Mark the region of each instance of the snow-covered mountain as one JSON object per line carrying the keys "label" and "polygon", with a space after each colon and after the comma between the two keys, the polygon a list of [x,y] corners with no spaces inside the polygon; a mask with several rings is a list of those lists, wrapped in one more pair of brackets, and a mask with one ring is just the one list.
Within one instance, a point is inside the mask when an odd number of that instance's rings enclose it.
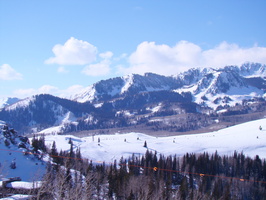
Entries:
{"label": "snow-covered mountain", "polygon": [[208,68],[200,69],[198,68],[189,70],[174,76],[162,76],[150,73],[148,73],[143,76],[134,74],[126,76],[100,81],[78,93],[71,96],[70,99],[80,102],[87,102],[108,101],[119,98],[144,92],[161,91],[165,90],[179,92],[177,93],[186,92],[191,92],[195,97],[194,102],[211,107],[215,109],[221,104],[217,103],[220,99],[226,99],[230,100],[230,104],[229,101],[224,103],[223,105],[234,105],[241,102],[244,99],[251,99],[255,97],[263,97],[266,90],[266,65],[255,63],[246,63],[239,67],[237,66],[228,66],[218,69]]}
{"label": "snow-covered mountain", "polygon": [[[255,98],[263,97],[266,87],[260,87],[266,83],[265,79],[261,84],[255,84],[254,79],[255,77],[252,78],[254,82],[250,82],[251,78],[246,78],[240,75],[239,68],[235,67],[231,67],[231,71],[225,68],[216,70],[214,69],[209,69],[207,74],[207,70],[203,70],[203,73],[200,74],[200,78],[195,78],[200,80],[192,82],[191,81],[190,85],[186,85],[174,91],[179,92],[191,92],[194,97],[194,102],[202,105],[208,106],[215,109],[219,106],[233,106],[238,103],[239,105],[244,100]],[[256,72],[254,76],[259,75]],[[260,77],[256,77],[256,78],[263,79]]]}
{"label": "snow-covered mountain", "polygon": [[[221,110],[229,115],[233,114],[246,114],[252,112],[264,111],[266,95],[266,65],[254,63],[247,63],[241,66],[227,66],[219,69],[207,68],[201,69],[197,68],[172,76],[165,76],[149,73],[142,75],[133,74],[100,81],[73,95],[68,99],[64,99],[50,95],[38,95],[24,99],[5,107],[0,110],[0,119],[9,123],[16,129],[26,133],[30,132],[53,133],[112,128],[134,126],[140,125],[152,127],[151,130],[160,130],[183,131],[193,130],[211,125],[216,122],[209,116],[210,112],[214,115],[221,114]],[[254,102],[251,110],[247,101]],[[190,116],[180,117],[180,114],[194,115]],[[259,101],[259,105],[254,103]]]}
{"label": "snow-covered mountain", "polygon": [[20,99],[15,97],[11,98],[12,97],[8,97],[6,98],[1,98],[0,101],[0,109],[4,108],[5,107],[13,104],[19,101],[20,101]]}
{"label": "snow-covered mountain", "polygon": [[171,90],[179,86],[178,80],[172,77],[168,77],[151,73],[147,73],[143,76],[137,74],[133,74],[121,77],[111,78],[113,79],[103,80],[98,82],[86,88],[82,91],[76,94],[71,96],[70,99],[80,102],[84,102],[88,101],[92,102],[109,100],[114,98],[123,97],[130,94],[130,95],[137,94],[141,92],[159,91],[164,90]]}
{"label": "snow-covered mountain", "polygon": [[90,109],[95,107],[91,106],[87,106],[86,104],[78,107],[79,103],[49,95],[37,95],[18,101],[17,103],[4,107],[0,113],[0,118],[6,122],[11,124],[16,129],[20,131],[34,132],[43,130],[43,129],[55,126],[60,130],[64,124],[70,123],[75,123],[78,117],[82,117],[83,113],[87,114]]}

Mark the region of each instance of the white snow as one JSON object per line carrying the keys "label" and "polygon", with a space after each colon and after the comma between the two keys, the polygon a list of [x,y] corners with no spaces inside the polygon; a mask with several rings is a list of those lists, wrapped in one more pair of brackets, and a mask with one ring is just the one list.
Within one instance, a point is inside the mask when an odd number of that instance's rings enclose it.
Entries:
{"label": "white snow", "polygon": [[23,107],[27,107],[30,103],[30,102],[34,100],[36,98],[33,96],[31,97],[29,97],[25,99],[19,101],[14,104],[11,105],[6,107],[6,110],[10,111],[11,110],[15,110],[17,108]]}
{"label": "white snow", "polygon": [[69,97],[69,99],[74,100],[78,102],[83,103],[89,101],[93,101],[95,97],[96,93],[96,91],[94,85],[91,85],[87,87],[80,92],[76,94]]}
{"label": "white snow", "polygon": [[31,195],[17,194],[15,195],[13,195],[9,197],[3,198],[0,199],[4,200],[28,200],[32,199],[33,196]]}
{"label": "white snow", "polygon": [[17,98],[11,98],[8,97],[4,98],[0,98],[0,109],[1,109],[7,106],[15,103],[19,101],[19,99]]}
{"label": "white snow", "polygon": [[5,186],[9,188],[20,189],[34,189],[39,188],[41,187],[43,182],[41,181],[30,182],[20,181],[16,181],[9,183]]}
{"label": "white snow", "polygon": [[[23,149],[18,148],[16,145],[9,144],[11,146],[7,147],[4,142],[4,138],[0,130],[0,178],[9,177],[20,177],[23,181],[27,181],[38,180],[42,176],[45,171],[46,164],[42,161],[38,160],[34,155],[24,155],[23,153]],[[17,163],[16,164],[16,168],[11,170],[10,165],[13,162]]]}
{"label": "white snow", "polygon": [[161,109],[162,105],[160,102],[158,105],[154,107],[149,107],[145,109],[148,110],[149,110],[153,113],[157,112]]}
{"label": "white snow", "polygon": [[96,103],[98,104],[94,104],[95,109],[96,108],[98,108],[102,107],[103,103]]}
{"label": "white snow", "polygon": [[77,120],[73,113],[69,111],[70,112],[68,112],[64,115],[58,118],[57,123],[60,124],[65,124],[70,123]]}
{"label": "white snow", "polygon": [[66,124],[71,124],[69,123],[77,125],[78,122],[76,122],[77,119],[71,111],[70,113],[70,111],[65,114],[61,116],[58,116],[58,118],[55,124],[56,124],[56,126],[50,127],[39,132],[36,134],[46,134],[44,135],[51,134],[57,134],[61,132],[65,125]]}
{"label": "white snow", "polygon": [[37,133],[38,134],[46,134],[44,135],[52,134],[56,134],[60,133],[62,129],[64,126],[62,125],[58,125],[60,126],[54,126],[43,130]]}
{"label": "white snow", "polygon": [[[136,155],[144,155],[147,149],[142,146],[146,140],[149,150],[155,151],[159,154],[170,155],[176,155],[181,156],[188,152],[189,153],[201,153],[205,151],[213,153],[217,150],[219,154],[223,154],[232,155],[234,151],[242,152],[247,155],[253,157],[258,154],[261,158],[266,158],[266,119],[260,119],[262,120],[253,121],[231,127],[214,132],[200,134],[165,137],[156,137],[150,136],[140,133],[116,134],[114,135],[98,135],[94,136],[94,142],[92,137],[88,137],[80,138],[69,135],[68,136],[64,135],[48,136],[46,138],[46,143],[52,145],[52,141],[56,141],[57,150],[69,150],[70,146],[68,142],[71,136],[75,148],[79,147],[84,158],[88,158],[94,162],[113,162],[115,159],[118,160],[122,157],[126,158],[134,153]],[[262,131],[259,130],[259,126],[263,127]],[[100,138],[100,143],[98,143],[98,138]]]}
{"label": "white snow", "polygon": [[121,90],[121,94],[122,94],[127,91],[128,91],[128,90],[130,87],[134,82],[133,78],[134,76],[135,75],[131,74],[127,76],[124,76],[123,78],[125,82],[125,85],[123,86]]}

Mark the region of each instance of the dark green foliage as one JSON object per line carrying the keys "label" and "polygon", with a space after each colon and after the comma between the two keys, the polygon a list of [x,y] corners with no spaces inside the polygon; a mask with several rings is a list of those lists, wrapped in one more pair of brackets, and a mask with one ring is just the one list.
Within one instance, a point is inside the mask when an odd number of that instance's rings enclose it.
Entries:
{"label": "dark green foliage", "polygon": [[[72,164],[67,166],[65,158],[60,161],[66,167],[63,176],[65,189],[62,194],[66,200],[68,191],[77,190],[81,179],[85,180],[81,189],[81,195],[85,195],[89,199],[105,198],[106,199],[126,199],[130,200],[139,199],[216,199],[265,199],[266,193],[266,161],[261,159],[257,156],[253,159],[247,157],[240,153],[235,152],[233,156],[220,156],[217,152],[213,154],[205,153],[196,155],[188,153],[182,157],[172,156],[167,157],[148,151],[142,156],[133,155],[127,159],[121,158],[118,164],[115,160],[113,164],[107,165],[103,164],[95,166],[92,162],[88,163],[85,159],[76,159],[81,157],[79,150],[73,153]],[[57,154],[55,144],[52,145],[51,154]],[[71,153],[61,152],[60,154],[69,156]],[[76,170],[75,175],[69,170]],[[58,171],[56,174],[60,172],[60,168],[54,168]],[[85,178],[79,178],[78,173]],[[241,181],[244,177],[245,181]]]}
{"label": "dark green foliage", "polygon": [[145,140],[143,147],[147,148],[147,142]]}

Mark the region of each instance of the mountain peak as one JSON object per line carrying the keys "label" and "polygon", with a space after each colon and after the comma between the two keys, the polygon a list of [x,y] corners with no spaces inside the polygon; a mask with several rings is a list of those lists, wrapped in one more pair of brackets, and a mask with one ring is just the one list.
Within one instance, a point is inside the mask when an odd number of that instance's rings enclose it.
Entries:
{"label": "mountain peak", "polygon": [[0,99],[0,109],[4,108],[5,107],[13,104],[19,101],[20,101],[20,99],[15,97],[6,97],[8,98],[4,98]]}

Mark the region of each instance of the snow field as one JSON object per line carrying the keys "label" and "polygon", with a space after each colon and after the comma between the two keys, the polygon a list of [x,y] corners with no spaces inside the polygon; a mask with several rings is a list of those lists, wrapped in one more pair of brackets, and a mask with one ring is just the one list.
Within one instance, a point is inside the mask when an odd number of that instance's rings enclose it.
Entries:
{"label": "snow field", "polygon": [[[266,119],[262,119],[260,120],[252,121],[217,131],[208,133],[176,136],[164,137],[155,137],[139,133],[118,134],[112,135],[98,135],[94,136],[94,142],[92,136],[88,137],[80,138],[70,135],[50,135],[45,137],[46,143],[51,146],[55,140],[58,151],[63,150],[69,150],[70,146],[68,142],[71,136],[74,146],[74,150],[79,147],[81,151],[82,156],[94,162],[112,162],[116,159],[118,162],[122,156],[126,158],[130,156],[134,153],[136,156],[145,154],[147,148],[143,147],[145,141],[147,142],[148,150],[157,151],[157,154],[182,156],[186,153],[201,153],[206,152],[213,153],[216,151],[222,155],[232,155],[235,151],[242,152],[246,155],[253,157],[258,155],[262,158],[266,158]],[[262,126],[263,130],[259,130],[259,126]],[[98,138],[100,139],[100,143],[98,143]]]}

